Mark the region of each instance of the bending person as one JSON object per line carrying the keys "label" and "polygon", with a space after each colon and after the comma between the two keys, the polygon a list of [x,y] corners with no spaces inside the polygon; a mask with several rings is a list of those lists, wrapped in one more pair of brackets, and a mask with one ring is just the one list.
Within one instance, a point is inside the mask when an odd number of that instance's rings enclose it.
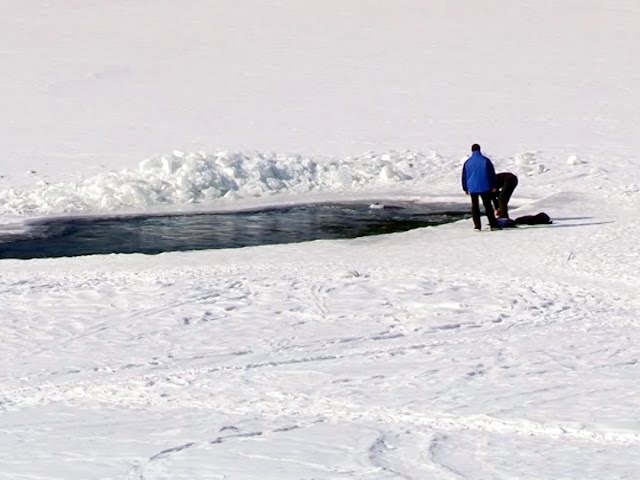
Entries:
{"label": "bending person", "polygon": [[516,175],[510,172],[501,172],[496,175],[496,192],[492,199],[496,211],[495,212],[496,217],[501,218],[509,218],[508,209],[508,204],[513,192],[518,184],[518,179]]}

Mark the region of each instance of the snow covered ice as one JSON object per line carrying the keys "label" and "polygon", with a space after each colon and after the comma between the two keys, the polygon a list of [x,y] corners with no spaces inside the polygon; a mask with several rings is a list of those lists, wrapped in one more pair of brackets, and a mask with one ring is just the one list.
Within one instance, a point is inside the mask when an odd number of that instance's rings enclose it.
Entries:
{"label": "snow covered ice", "polygon": [[512,216],[548,212],[554,225],[475,234],[469,221],[378,237],[196,252],[0,261],[0,479],[414,479],[640,479],[639,366],[640,183],[637,178],[640,118],[637,113],[639,67],[635,57],[640,9],[632,0],[554,4],[499,0],[472,2],[349,2],[195,1],[189,3],[108,2],[96,6],[13,1],[3,29],[2,161],[0,165],[0,234],[20,230],[39,217],[173,211],[232,210],[282,204],[351,199],[382,205],[395,202],[467,201],[460,189],[460,167],[472,143],[479,142],[500,171],[510,170],[520,177],[512,202]]}

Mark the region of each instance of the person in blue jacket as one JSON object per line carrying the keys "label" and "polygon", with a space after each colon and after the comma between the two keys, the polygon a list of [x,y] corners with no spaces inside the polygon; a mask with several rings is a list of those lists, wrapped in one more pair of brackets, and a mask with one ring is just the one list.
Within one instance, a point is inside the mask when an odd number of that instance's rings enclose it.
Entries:
{"label": "person in blue jacket", "polygon": [[479,199],[482,199],[486,215],[488,219],[491,230],[499,229],[494,213],[492,199],[495,193],[497,184],[495,169],[491,161],[481,153],[480,145],[476,144],[471,146],[472,155],[465,161],[462,172],[462,187],[466,194],[471,195],[472,209],[472,216],[475,230],[480,231],[481,227]]}

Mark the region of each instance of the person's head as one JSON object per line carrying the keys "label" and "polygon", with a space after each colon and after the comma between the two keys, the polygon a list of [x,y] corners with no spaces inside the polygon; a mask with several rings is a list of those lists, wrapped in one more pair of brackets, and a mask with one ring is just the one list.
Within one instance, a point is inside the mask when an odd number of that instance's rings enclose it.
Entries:
{"label": "person's head", "polygon": [[473,144],[471,148],[471,151],[474,152],[480,152],[481,148],[479,144]]}

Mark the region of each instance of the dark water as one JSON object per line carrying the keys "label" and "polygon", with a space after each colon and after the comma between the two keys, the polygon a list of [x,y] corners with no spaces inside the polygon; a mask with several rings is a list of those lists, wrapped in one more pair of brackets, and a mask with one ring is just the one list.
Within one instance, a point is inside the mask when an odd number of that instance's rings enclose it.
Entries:
{"label": "dark water", "polygon": [[40,221],[25,235],[0,238],[0,258],[18,258],[23,259],[117,253],[135,253],[154,254],[171,251],[230,248],[271,244],[301,242],[313,240],[350,238],[406,231],[411,229],[442,224],[469,217],[467,206],[451,204],[409,204],[371,208],[369,204],[318,204],[284,207],[253,211],[161,216],[157,215],[98,218],[70,218]]}

